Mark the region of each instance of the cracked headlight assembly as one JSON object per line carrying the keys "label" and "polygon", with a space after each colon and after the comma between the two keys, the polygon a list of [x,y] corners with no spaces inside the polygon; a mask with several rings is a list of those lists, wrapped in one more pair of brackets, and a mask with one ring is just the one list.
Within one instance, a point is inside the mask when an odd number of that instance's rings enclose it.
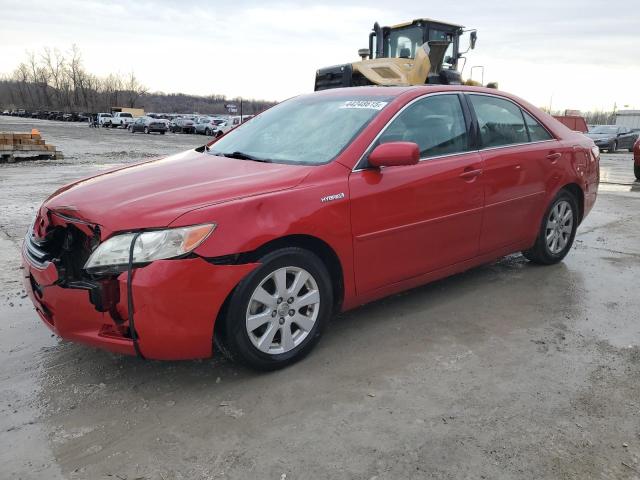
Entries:
{"label": "cracked headlight assembly", "polygon": [[[141,233],[136,240],[133,252],[133,264],[139,264],[149,263],[156,260],[180,257],[189,253],[199,246],[215,230],[216,224],[203,224],[192,226],[149,231]],[[123,271],[128,264],[131,243],[136,233],[132,232],[116,235],[103,242],[94,250],[85,264],[84,269],[90,272],[101,271]]]}

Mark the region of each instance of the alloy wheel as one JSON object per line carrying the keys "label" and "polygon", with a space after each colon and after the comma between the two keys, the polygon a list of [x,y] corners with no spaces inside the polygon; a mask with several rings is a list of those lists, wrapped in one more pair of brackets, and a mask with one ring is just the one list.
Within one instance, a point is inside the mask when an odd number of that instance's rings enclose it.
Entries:
{"label": "alloy wheel", "polygon": [[280,268],[268,274],[258,285],[251,296],[246,313],[246,329],[249,337],[254,346],[262,352],[273,355],[285,353],[295,348],[302,343],[312,330],[317,320],[320,309],[320,292],[316,281],[311,274],[302,268],[290,266]]}
{"label": "alloy wheel", "polygon": [[561,200],[554,205],[549,214],[546,225],[545,234],[546,245],[550,253],[556,255],[563,251],[569,242],[573,231],[573,212],[570,203],[565,200]]}

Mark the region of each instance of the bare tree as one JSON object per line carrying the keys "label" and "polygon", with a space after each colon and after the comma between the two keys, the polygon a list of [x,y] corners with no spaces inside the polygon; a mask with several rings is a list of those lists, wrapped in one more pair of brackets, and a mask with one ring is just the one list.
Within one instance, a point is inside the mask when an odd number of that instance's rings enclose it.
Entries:
{"label": "bare tree", "polygon": [[53,52],[46,46],[42,55],[42,59],[50,77],[56,98],[58,108],[62,107],[63,101],[63,86],[64,76],[65,60],[61,53],[56,48]]}
{"label": "bare tree", "polygon": [[[197,112],[216,114],[227,113],[224,106],[227,101],[226,96],[213,94],[205,97],[181,94],[150,93],[147,88],[139,82],[133,71],[124,78],[118,74],[113,74],[100,78],[84,70],[80,49],[73,44],[65,56],[57,49],[44,48],[40,54],[26,51],[26,61],[20,64],[11,75],[0,78],[0,107],[51,110],[82,111],[91,112],[108,111],[115,106],[127,106],[133,108],[143,103],[149,111],[187,113]],[[244,114],[257,113],[273,105],[273,102],[246,99],[244,103]]]}
{"label": "bare tree", "polygon": [[125,89],[127,97],[127,107],[134,108],[139,98],[147,93],[148,93],[148,89],[143,85],[139,83],[133,71],[129,75],[126,81],[125,85]]}

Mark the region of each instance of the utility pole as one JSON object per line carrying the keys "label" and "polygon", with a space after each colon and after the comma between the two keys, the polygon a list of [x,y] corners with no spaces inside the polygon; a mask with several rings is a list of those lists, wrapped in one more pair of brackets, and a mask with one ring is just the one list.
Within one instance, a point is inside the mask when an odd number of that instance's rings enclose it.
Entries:
{"label": "utility pole", "polygon": [[484,71],[485,67],[482,65],[477,65],[472,67],[471,66],[470,74],[472,81],[473,79],[473,70],[477,68],[481,69],[481,86],[484,86]]}

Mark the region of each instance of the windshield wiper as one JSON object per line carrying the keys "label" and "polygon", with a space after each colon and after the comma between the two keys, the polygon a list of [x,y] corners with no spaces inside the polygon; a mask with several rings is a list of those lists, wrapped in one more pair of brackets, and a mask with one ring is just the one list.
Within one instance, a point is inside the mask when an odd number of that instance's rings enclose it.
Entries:
{"label": "windshield wiper", "polygon": [[268,159],[261,158],[239,151],[232,152],[210,152],[215,155],[244,160],[248,160],[267,163],[271,163],[272,161]]}

